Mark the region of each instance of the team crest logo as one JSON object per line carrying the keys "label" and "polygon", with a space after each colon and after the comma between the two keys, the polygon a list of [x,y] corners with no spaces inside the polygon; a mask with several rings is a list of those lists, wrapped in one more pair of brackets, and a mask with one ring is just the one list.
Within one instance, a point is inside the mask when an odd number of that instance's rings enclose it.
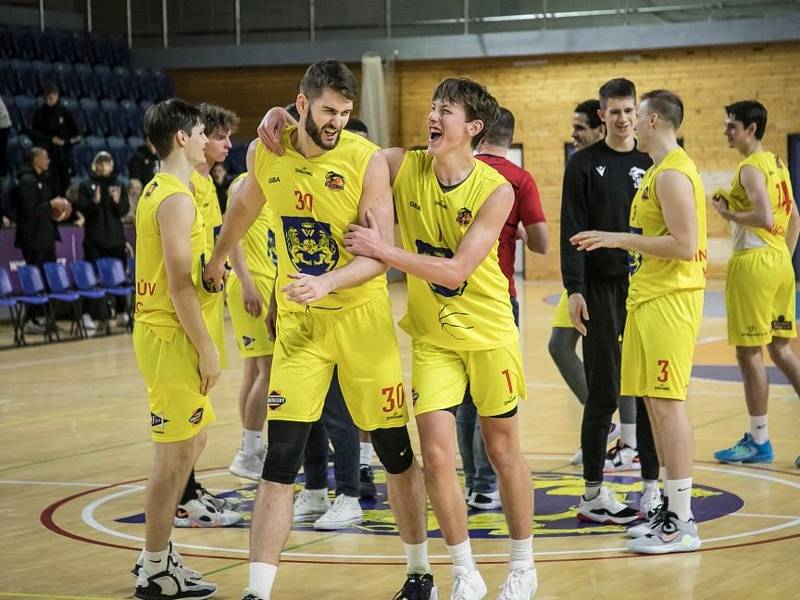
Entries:
{"label": "team crest logo", "polygon": [[458,210],[456,221],[460,227],[464,228],[468,227],[471,223],[473,219],[472,211],[465,207]]}
{"label": "team crest logo", "polygon": [[317,276],[330,271],[335,267],[339,259],[339,248],[331,232],[331,228],[329,223],[320,222],[310,217],[282,217],[285,239],[289,258],[296,269],[300,272]]}
{"label": "team crest logo", "polygon": [[330,189],[334,191],[340,191],[344,190],[345,185],[345,181],[344,176],[330,170],[325,177],[325,186]]}
{"label": "team crest logo", "polygon": [[[416,240],[417,253],[421,255],[433,256],[447,258],[452,258],[454,255],[453,251],[445,247],[435,247],[420,240]],[[436,294],[447,297],[459,296],[463,294],[467,284],[466,280],[457,289],[451,289],[437,284],[429,283],[429,285]]]}
{"label": "team crest logo", "polygon": [[242,338],[243,344],[245,348],[249,347],[255,340],[255,339],[245,335],[243,335]]}
{"label": "team crest logo", "polygon": [[286,403],[286,398],[278,391],[273,390],[269,393],[267,401],[268,407],[271,410],[275,410],[279,408]]}
{"label": "team crest logo", "polygon": [[630,176],[633,182],[635,189],[639,189],[642,182],[643,177],[646,171],[638,167],[632,167],[629,172],[629,176]]}
{"label": "team crest logo", "polygon": [[188,420],[190,424],[196,425],[200,422],[203,416],[204,410],[201,406],[194,412]]}
{"label": "team crest logo", "polygon": [[151,427],[155,433],[164,433],[164,426],[169,420],[165,419],[162,414],[161,416],[151,412]]}
{"label": "team crest logo", "polygon": [[784,315],[780,315],[776,320],[772,321],[771,325],[773,330],[777,330],[792,331],[792,321],[786,320],[786,317]]}
{"label": "team crest logo", "polygon": [[646,201],[650,199],[649,191],[649,187],[645,187],[642,191],[641,198],[642,201]]}

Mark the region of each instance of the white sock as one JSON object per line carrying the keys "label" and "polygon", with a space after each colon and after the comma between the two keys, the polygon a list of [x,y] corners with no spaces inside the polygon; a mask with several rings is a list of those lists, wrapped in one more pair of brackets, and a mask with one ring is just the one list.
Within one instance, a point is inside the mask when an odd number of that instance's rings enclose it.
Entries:
{"label": "white sock", "polygon": [[665,487],[669,500],[669,511],[675,513],[681,521],[689,521],[692,517],[691,505],[692,483],[692,478],[683,478],[685,479],[667,480]]}
{"label": "white sock", "polygon": [[431,569],[428,557],[428,545],[427,540],[419,544],[408,544],[404,543],[404,548],[406,556],[407,566],[406,570],[408,574],[422,574],[431,573]]}
{"label": "white sock", "polygon": [[265,563],[257,562],[251,562],[249,565],[249,582],[248,586],[254,590],[266,600],[269,600],[276,575],[277,570],[277,566]]}
{"label": "white sock", "polygon": [[631,448],[635,449],[637,448],[636,431],[636,424],[621,423],[621,438],[623,443]]}
{"label": "white sock", "polygon": [[373,453],[373,446],[371,442],[360,442],[360,465],[370,465],[372,461]]}
{"label": "white sock", "polygon": [[242,452],[245,454],[254,454],[263,448],[264,444],[263,436],[261,430],[254,430],[242,429]]}
{"label": "white sock", "polygon": [[306,488],[305,490],[306,494],[310,495],[313,499],[324,500],[328,498],[328,488],[316,489],[310,489]]}
{"label": "white sock", "polygon": [[585,488],[583,496],[585,500],[590,501],[595,499],[599,495],[603,482],[589,482],[585,481]]}
{"label": "white sock", "polygon": [[755,443],[759,444],[763,444],[769,440],[767,421],[767,414],[762,416],[750,416],[750,432]]}
{"label": "white sock", "polygon": [[508,569],[509,571],[518,570],[528,570],[534,567],[533,548],[533,535],[527,538],[519,540],[510,539],[510,547]]}
{"label": "white sock", "polygon": [[643,494],[649,490],[649,489],[653,489],[658,490],[658,480],[642,480],[642,492]]}
{"label": "white sock", "polygon": [[471,547],[469,537],[463,542],[450,547],[448,544],[447,548],[454,566],[457,566],[465,568],[471,571],[475,569],[476,567],[472,557]]}
{"label": "white sock", "polygon": [[156,552],[149,552],[144,549],[144,560],[143,567],[148,574],[154,575],[167,569],[168,547],[162,551]]}

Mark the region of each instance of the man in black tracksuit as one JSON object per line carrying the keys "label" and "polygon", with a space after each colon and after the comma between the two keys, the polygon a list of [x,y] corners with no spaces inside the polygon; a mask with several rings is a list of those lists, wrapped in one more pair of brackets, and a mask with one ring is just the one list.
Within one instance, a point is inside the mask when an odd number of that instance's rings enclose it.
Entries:
{"label": "man in black tracksuit", "polygon": [[[612,415],[616,409],[620,386],[620,338],[625,325],[628,284],[628,253],[619,249],[601,249],[589,253],[577,251],[570,242],[572,235],[585,230],[628,231],[630,206],[643,175],[652,162],[648,155],[637,150],[633,130],[636,111],[636,93],[633,83],[624,79],[613,79],[600,88],[601,115],[607,127],[606,138],[574,154],[567,164],[563,184],[561,222],[561,267],[563,284],[569,296],[569,313],[574,326],[583,336],[583,357],[588,389],[581,430],[585,492],[579,507],[579,519],[621,525],[638,519],[638,512],[617,501],[603,483],[606,442]],[[637,437],[644,478],[655,483],[657,493],[658,462],[646,412],[640,402],[637,418]]]}

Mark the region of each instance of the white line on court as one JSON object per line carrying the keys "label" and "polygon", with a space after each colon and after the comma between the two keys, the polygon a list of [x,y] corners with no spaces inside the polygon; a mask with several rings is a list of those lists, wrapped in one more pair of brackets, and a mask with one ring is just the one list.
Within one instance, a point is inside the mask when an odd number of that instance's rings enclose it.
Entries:
{"label": "white line on court", "polygon": [[28,367],[77,361],[91,358],[104,357],[115,354],[129,354],[133,351],[129,349],[106,350],[108,351],[99,352],[76,354],[71,354],[59,357],[6,364],[0,366],[0,371],[7,370],[14,370]]}
{"label": "white line on court", "polygon": [[[0,485],[4,484],[13,485],[33,485],[54,486],[77,487],[101,487],[113,485],[109,483],[76,482],[41,481],[25,480],[0,480]],[[114,487],[126,488],[141,487],[127,484],[123,484]]]}

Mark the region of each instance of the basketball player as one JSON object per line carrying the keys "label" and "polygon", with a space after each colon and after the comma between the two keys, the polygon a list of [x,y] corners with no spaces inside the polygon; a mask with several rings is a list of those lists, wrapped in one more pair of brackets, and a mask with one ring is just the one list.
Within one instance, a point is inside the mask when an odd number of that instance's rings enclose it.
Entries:
{"label": "basketball player", "polygon": [[147,186],[137,206],[136,227],[136,297],[133,341],[136,359],[148,389],[151,417],[151,436],[155,443],[155,452],[145,498],[145,546],[137,572],[135,597],[148,600],[179,598],[209,598],[217,588],[199,579],[198,574],[184,568],[169,541],[173,518],[184,484],[205,443],[205,426],[216,418],[207,394],[221,374],[217,351],[202,316],[200,293],[202,282],[201,262],[206,248],[205,224],[188,186],[195,167],[203,163],[207,141],[200,110],[179,100],[173,99],[153,105],[145,114],[144,126],[146,137],[154,144],[163,168]]}
{"label": "basketball player", "polygon": [[[235,245],[230,257],[233,270],[228,279],[227,288],[227,302],[236,341],[243,363],[243,375],[239,395],[239,412],[243,427],[241,445],[229,467],[231,474],[255,481],[260,480],[267,449],[262,434],[267,410],[266,400],[274,345],[267,328],[266,317],[272,296],[277,266],[276,246],[271,206],[266,202],[240,242]],[[247,174],[242,172],[231,184],[228,191],[228,207],[242,201],[238,191]]]}
{"label": "basketball player", "polygon": [[726,107],[725,135],[729,145],[743,156],[729,191],[719,190],[714,197],[714,206],[721,216],[733,224],[733,255],[728,264],[726,282],[726,303],[729,344],[735,346],[743,381],[749,420],[749,431],[731,447],[714,453],[716,460],[728,463],[772,463],[774,455],[768,432],[767,414],[769,387],[762,349],[765,344],[772,360],[800,395],[800,363],[788,343],[796,336],[795,315],[795,276],[792,264],[792,256],[797,243],[800,222],[787,167],[774,153],[764,150],[762,143],[767,123],[767,110],[761,103],[751,100],[736,102]]}
{"label": "basketball player", "polygon": [[[194,200],[205,222],[206,247],[204,256],[209,257],[213,251],[214,241],[222,220],[216,189],[210,174],[211,166],[224,160],[232,146],[230,136],[238,124],[238,117],[232,112],[215,105],[204,103],[199,106],[204,123],[208,142],[205,148],[205,161],[196,168],[191,177],[190,186],[194,193]],[[174,523],[176,527],[216,527],[233,525],[241,519],[240,514],[227,508],[225,500],[210,493],[197,482],[193,468],[176,512]],[[220,355],[220,367],[225,369],[226,363],[224,344],[224,297],[220,294],[209,293],[204,289],[200,289],[200,300],[204,319]]]}
{"label": "basketball player", "polygon": [[407,579],[397,598],[436,598],[426,547],[425,495],[421,471],[414,458],[406,425],[407,415],[400,362],[385,277],[386,265],[374,259],[354,256],[343,247],[345,227],[356,221],[367,224],[367,210],[391,245],[393,226],[389,173],[384,156],[369,140],[342,130],[352,110],[356,84],[352,74],[342,62],[326,60],[312,64],[303,78],[297,100],[301,123],[283,132],[284,157],[272,154],[256,141],[248,148],[248,176],[242,183],[242,201],[229,208],[216,249],[205,270],[206,284],[218,288],[223,276],[225,256],[255,218],[267,196],[273,205],[277,234],[278,274],[275,287],[278,310],[276,343],[269,389],[268,450],[254,509],[250,540],[250,577],[244,600],[269,599],[280,555],[291,528],[293,483],[298,472],[311,424],[319,419],[334,367],[338,366],[339,381],[355,425],[372,433],[373,445],[387,472],[390,503],[407,553]]}
{"label": "basketball player", "polygon": [[[636,107],[635,85],[627,79],[611,79],[598,90],[602,117],[607,130],[605,139],[575,153],[568,161],[564,176],[561,212],[561,266],[563,282],[569,297],[568,310],[572,324],[583,337],[584,366],[588,388],[581,429],[581,443],[585,489],[578,511],[578,519],[603,523],[626,524],[639,518],[639,512],[617,500],[609,488],[603,486],[604,469],[630,469],[636,467],[639,437],[649,432],[649,427],[637,428],[636,404],[633,398],[620,399],[623,443],[610,458],[606,459],[606,447],[612,415],[617,407],[619,392],[620,349],[619,340],[625,321],[625,301],[628,291],[628,269],[626,252],[616,249],[605,249],[588,256],[577,251],[568,240],[577,233],[591,228],[621,232],[627,230],[631,201],[651,160],[646,154],[637,149],[633,129]],[[661,502],[658,487],[658,461],[651,441],[643,444],[648,450],[643,473],[644,497],[649,505],[639,507],[645,514]],[[641,409],[638,419],[646,418],[645,411]]]}
{"label": "basketball player", "polygon": [[707,249],[705,199],[703,185],[695,165],[678,143],[676,133],[683,119],[684,109],[680,97],[665,89],[643,94],[637,113],[636,128],[640,148],[648,152],[654,163],[645,175],[631,207],[630,233],[594,231],[579,232],[569,240],[580,251],[594,251],[602,248],[627,249],[630,253],[631,275],[627,306],[628,315],[623,338],[622,375],[622,394],[643,396],[651,421],[659,456],[666,468],[666,504],[649,526],[649,531],[627,543],[632,552],[655,554],[698,550],[701,544],[691,508],[693,448],[693,433],[685,402],[692,366],[692,359],[702,317]]}
{"label": "basketball player", "polygon": [[532,599],[538,583],[533,557],[532,522],[533,498],[529,473],[519,446],[517,404],[527,394],[516,329],[508,296],[508,285],[497,260],[498,237],[514,201],[512,186],[497,171],[473,157],[472,151],[499,116],[499,106],[486,88],[469,79],[444,79],[433,93],[431,110],[428,116],[429,141],[427,151],[385,150],[391,173],[404,250],[382,237],[373,213],[367,212],[369,227],[351,225],[345,240],[347,249],[357,255],[373,257],[408,274],[408,312],[399,325],[412,337],[412,394],[424,461],[426,486],[453,564],[452,599],[470,600],[483,598],[488,589],[472,558],[465,506],[456,473],[455,423],[454,412],[469,385],[481,422],[481,429],[488,454],[497,473],[511,543],[508,576],[497,599]]}

